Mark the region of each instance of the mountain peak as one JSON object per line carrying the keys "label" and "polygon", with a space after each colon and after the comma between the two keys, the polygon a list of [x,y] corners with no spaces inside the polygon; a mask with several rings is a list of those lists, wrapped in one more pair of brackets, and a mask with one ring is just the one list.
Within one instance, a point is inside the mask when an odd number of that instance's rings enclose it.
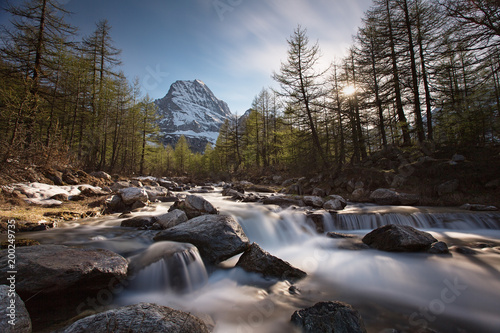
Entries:
{"label": "mountain peak", "polygon": [[208,142],[215,144],[220,127],[231,115],[228,105],[223,101],[217,98],[203,81],[197,79],[192,81],[184,80],[177,81],[172,84],[166,96],[155,101],[159,109],[160,118],[159,125],[165,144],[175,144],[181,135],[185,135],[193,150],[199,151],[203,151]]}

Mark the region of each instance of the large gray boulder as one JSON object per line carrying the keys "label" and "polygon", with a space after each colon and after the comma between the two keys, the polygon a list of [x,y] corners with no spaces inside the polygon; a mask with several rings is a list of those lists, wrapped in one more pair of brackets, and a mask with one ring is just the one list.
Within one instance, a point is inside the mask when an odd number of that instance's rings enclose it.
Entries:
{"label": "large gray boulder", "polygon": [[[5,333],[32,333],[32,326],[30,316],[23,301],[15,291],[15,286],[13,283],[12,287],[5,285],[0,285],[0,332]],[[6,279],[4,283],[10,283]]]}
{"label": "large gray boulder", "polygon": [[235,266],[240,267],[249,272],[253,272],[261,274],[265,277],[274,278],[281,280],[286,280],[293,282],[304,278],[308,275],[299,269],[295,268],[287,262],[270,254],[262,249],[258,244],[253,243],[242,255]]}
{"label": "large gray boulder", "polygon": [[193,218],[204,215],[209,214],[218,214],[218,210],[208,201],[202,197],[197,195],[187,195],[185,201],[177,201],[170,207],[169,211],[172,211],[176,209],[179,209],[185,212],[188,218]]}
{"label": "large gray boulder", "polygon": [[385,225],[374,230],[366,235],[362,240],[362,242],[373,248],[384,251],[395,252],[413,252],[426,251],[430,249],[431,245],[437,241],[431,234],[416,229],[410,226],[402,225]]}
{"label": "large gray boulder", "polygon": [[200,319],[188,313],[177,310],[164,306],[148,303],[137,304],[110,310],[81,319],[59,332],[62,333],[77,333],[100,332],[129,333],[159,332],[178,333],[208,333],[209,329]]}
{"label": "large gray boulder", "polygon": [[154,239],[156,241],[161,241],[165,240],[190,243],[197,247],[203,259],[210,264],[217,264],[235,255],[242,253],[249,245],[249,241],[243,230],[237,221],[232,216],[216,215],[202,215],[166,230],[159,232]]}
{"label": "large gray boulder", "polygon": [[291,322],[305,333],[329,332],[342,333],[366,333],[364,323],[358,311],[348,304],[340,302],[320,302],[311,307],[294,312],[291,318]]}
{"label": "large gray boulder", "polygon": [[[108,287],[111,280],[116,279],[121,280],[126,278],[128,265],[127,260],[121,256],[108,250],[100,249],[90,249],[74,248],[61,245],[39,245],[30,247],[21,247],[16,249],[16,291],[25,299],[37,294],[65,297],[72,292],[83,293],[95,291]],[[0,267],[7,267],[7,250],[1,250],[0,255]],[[10,275],[3,269],[0,273],[0,280],[5,282]]]}
{"label": "large gray boulder", "polygon": [[125,205],[131,205],[138,201],[141,202],[147,202],[148,200],[148,195],[146,191],[144,189],[135,187],[128,187],[130,188],[125,188],[121,189],[118,191]]}

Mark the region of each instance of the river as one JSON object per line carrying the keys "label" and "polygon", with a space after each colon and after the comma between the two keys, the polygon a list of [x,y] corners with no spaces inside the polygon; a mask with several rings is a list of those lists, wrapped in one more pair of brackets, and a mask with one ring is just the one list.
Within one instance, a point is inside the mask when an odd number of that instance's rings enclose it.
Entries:
{"label": "river", "polygon": [[[378,226],[391,223],[410,225],[429,232],[437,239],[458,246],[473,246],[478,253],[472,256],[452,251],[452,255],[432,255],[421,253],[393,253],[356,248],[356,244],[349,240],[329,238],[316,232],[300,210],[282,210],[275,206],[267,206],[257,203],[239,203],[227,200],[218,192],[202,195],[223,213],[235,216],[251,242],[256,242],[265,250],[306,272],[309,276],[290,288],[289,282],[275,282],[233,267],[238,258],[230,259],[217,268],[206,268],[195,247],[179,246],[179,253],[170,258],[146,265],[124,289],[116,292],[110,300],[103,300],[105,306],[119,306],[144,302],[151,302],[187,311],[215,324],[214,333],[295,332],[289,321],[295,310],[313,305],[320,301],[342,301],[350,304],[359,311],[369,332],[423,332],[426,327],[442,332],[500,332],[500,213],[492,212],[476,213],[444,208],[408,207],[395,207],[354,204],[348,205],[344,211],[324,220],[325,231],[337,231],[362,236]],[[143,260],[148,254],[173,244],[154,244],[152,238],[158,231],[140,230],[119,227],[122,220],[116,215],[63,224],[60,228],[29,235],[41,242],[109,249],[126,257],[132,262]],[[152,215],[166,213],[170,204],[156,204],[137,215]]]}

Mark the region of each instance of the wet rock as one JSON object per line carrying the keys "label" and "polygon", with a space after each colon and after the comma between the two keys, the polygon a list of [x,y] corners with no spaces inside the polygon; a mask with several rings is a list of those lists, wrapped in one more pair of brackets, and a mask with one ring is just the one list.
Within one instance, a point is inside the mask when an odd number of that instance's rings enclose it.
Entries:
{"label": "wet rock", "polygon": [[127,205],[131,205],[138,201],[141,202],[147,202],[148,200],[148,195],[146,191],[144,189],[135,187],[130,187],[128,188],[123,188],[118,191],[121,197],[124,204]]}
{"label": "wet rock", "polygon": [[417,205],[420,200],[420,196],[415,194],[401,193],[399,193],[399,195],[400,203],[403,205]]}
{"label": "wet rock", "polygon": [[329,200],[324,203],[323,208],[327,210],[342,210],[347,206],[347,202],[343,197],[335,195],[331,195],[333,196],[329,196]]}
{"label": "wet rock", "polygon": [[[114,279],[126,279],[128,263],[125,258],[108,250],[100,249],[90,249],[74,248],[61,245],[39,245],[35,246],[16,248],[17,265],[16,290],[23,299],[38,296],[30,302],[29,306],[38,299],[49,300],[55,302],[62,299],[76,297],[75,294],[81,297],[109,287]],[[1,250],[0,267],[7,267],[7,250]],[[5,282],[8,276],[6,271],[0,271],[0,279]]]}
{"label": "wet rock", "polygon": [[262,198],[261,196],[255,193],[249,193],[243,196],[245,197],[241,200],[244,202],[258,202],[263,199]]}
{"label": "wet rock", "polygon": [[447,244],[441,241],[440,241],[438,242],[433,243],[428,251],[431,254],[450,254]]}
{"label": "wet rock", "polygon": [[305,333],[327,332],[344,333],[366,333],[364,323],[358,311],[348,304],[340,302],[320,302],[309,308],[296,311],[291,318],[291,322]]}
{"label": "wet rock", "polygon": [[217,264],[233,256],[243,252],[249,245],[249,241],[243,230],[237,221],[233,217],[220,215],[203,215],[187,221],[164,231],[159,232],[154,238],[155,241],[161,241],[166,240],[190,243],[197,247],[203,259],[212,264]]}
{"label": "wet rock", "polygon": [[499,209],[495,206],[490,206],[478,204],[465,204],[460,207],[462,209],[473,211],[496,211]]}
{"label": "wet rock", "polygon": [[155,221],[160,225],[162,229],[167,229],[188,221],[188,218],[185,212],[181,210],[177,209],[174,210],[165,214],[159,215],[155,217]]}
{"label": "wet rock", "polygon": [[222,191],[222,195],[231,197],[234,200],[242,200],[245,198],[245,194],[234,189],[230,188],[227,188]]}
{"label": "wet rock", "polygon": [[362,240],[362,242],[373,248],[384,251],[397,252],[412,252],[427,251],[433,243],[438,242],[431,234],[416,229],[410,226],[402,225],[385,225],[374,230],[366,235]]}
{"label": "wet rock", "polygon": [[151,228],[155,222],[154,218],[150,216],[137,216],[139,217],[134,217],[130,219],[125,220],[121,222],[121,226],[124,227],[138,228],[142,229]]}
{"label": "wet rock", "polygon": [[398,192],[388,189],[381,188],[376,190],[371,193],[370,198],[373,201],[377,204],[384,205],[396,205],[400,204],[400,200]]}
{"label": "wet rock", "polygon": [[324,211],[321,211],[323,212],[308,212],[306,215],[306,220],[310,226],[312,226],[316,231],[316,232],[321,234],[324,233],[324,218],[325,220],[324,214],[328,212]]}
{"label": "wet rock", "polygon": [[106,213],[109,213],[122,212],[126,210],[126,206],[122,200],[120,195],[114,195],[105,200],[106,208]]}
{"label": "wet rock", "polygon": [[458,190],[459,186],[459,180],[457,179],[453,179],[455,180],[446,181],[448,182],[443,183],[437,187],[437,191],[439,196],[443,196],[443,195],[452,193]]}
{"label": "wet rock", "polygon": [[187,313],[164,306],[148,303],[137,304],[110,310],[81,319],[64,329],[59,333],[76,333],[99,332],[125,332],[129,333],[150,332],[206,333],[210,332],[207,327],[199,318]]}
{"label": "wet rock", "polygon": [[304,202],[302,200],[283,196],[275,195],[277,196],[270,196],[264,199],[262,202],[267,205],[277,205],[281,207],[287,207],[296,205],[297,206],[304,206]]}
{"label": "wet rock", "polygon": [[328,232],[326,235],[327,237],[337,239],[355,238],[358,238],[354,235],[346,234],[335,232]]}
{"label": "wet rock", "polygon": [[276,257],[265,251],[257,244],[253,243],[242,255],[235,266],[240,267],[249,272],[253,272],[261,274],[265,277],[293,282],[297,281],[306,277],[306,273],[292,266],[288,263]]}
{"label": "wet rock", "polygon": [[469,247],[463,246],[452,246],[451,248],[450,246],[450,251],[451,251],[465,255],[476,255],[481,253]]}
{"label": "wet rock", "polygon": [[[23,301],[15,291],[14,292],[15,286],[13,283],[12,289],[7,285],[0,285],[0,332],[5,333],[32,333],[32,326],[30,316]],[[4,283],[10,283],[6,279]],[[14,304],[10,303],[15,300]],[[11,325],[12,321],[15,325]]]}
{"label": "wet rock", "polygon": [[312,207],[319,208],[323,207],[324,202],[322,198],[317,196],[304,196],[302,199],[305,204]]}

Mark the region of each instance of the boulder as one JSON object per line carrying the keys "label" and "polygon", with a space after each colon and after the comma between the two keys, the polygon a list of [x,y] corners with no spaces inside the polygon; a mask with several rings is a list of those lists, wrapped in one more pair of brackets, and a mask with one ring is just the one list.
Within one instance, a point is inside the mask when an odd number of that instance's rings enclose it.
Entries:
{"label": "boulder", "polygon": [[323,207],[324,202],[322,198],[317,196],[304,196],[302,199],[304,203],[308,206],[313,206],[311,207],[319,208]]}
{"label": "boulder", "polygon": [[125,181],[118,181],[111,185],[111,190],[114,192],[116,192],[122,189],[127,188],[131,186],[129,182]]}
{"label": "boulder", "polygon": [[210,332],[207,326],[198,318],[188,313],[177,310],[164,306],[148,303],[141,303],[110,310],[81,319],[71,325],[60,331],[60,333],[76,333],[99,332],[125,332],[129,333],[150,332],[206,333]]}
{"label": "boulder", "polygon": [[202,215],[213,214],[218,214],[218,210],[209,202],[201,196],[193,195],[187,195],[184,201],[177,201],[170,207],[169,211],[174,211],[172,210],[178,209],[184,211],[189,219],[191,219]]}
{"label": "boulder", "polygon": [[[0,332],[5,333],[32,333],[32,325],[30,316],[23,301],[15,291],[15,285],[12,283],[12,287],[7,285],[0,285]],[[4,279],[5,283],[9,283],[10,282]],[[14,304],[10,303],[15,300]],[[12,321],[15,325],[11,325]]]}
{"label": "boulder", "polygon": [[147,202],[148,200],[148,196],[147,192],[143,189],[135,187],[129,187],[127,188],[123,188],[118,191],[125,205],[131,205],[138,201],[143,202]]}
{"label": "boulder", "polygon": [[400,202],[399,193],[393,190],[381,188],[379,188],[371,193],[370,198],[373,201],[377,204],[384,205],[396,205],[400,204]]}
{"label": "boulder", "polygon": [[106,195],[110,194],[106,192],[99,187],[96,187],[87,185],[83,185],[78,187],[81,192],[81,196],[82,195],[86,197],[94,197]]}
{"label": "boulder", "polygon": [[139,216],[128,219],[127,219],[121,222],[121,226],[124,227],[139,228],[143,229],[147,228],[151,228],[155,222],[154,218],[150,216]]}
{"label": "boulder", "polygon": [[155,221],[160,225],[162,229],[167,229],[188,221],[188,218],[185,212],[181,210],[177,209],[174,210],[165,214],[159,215],[155,217]]}
{"label": "boulder", "polygon": [[412,252],[427,251],[436,240],[431,234],[416,229],[410,226],[402,225],[386,225],[376,229],[365,235],[362,241],[372,248],[384,251],[397,252]]}
{"label": "boulder", "polygon": [[306,277],[306,273],[292,266],[288,263],[276,257],[265,251],[257,244],[253,243],[242,255],[235,266],[243,268],[246,272],[253,272],[261,274],[265,277],[293,282],[297,281]]}
{"label": "boulder", "polygon": [[103,171],[99,171],[95,172],[92,172],[90,175],[94,177],[108,181],[111,181],[112,179],[112,177],[107,173]]}
{"label": "boulder", "polygon": [[124,211],[126,207],[120,195],[114,195],[108,198],[107,198],[105,202],[106,206],[106,212],[109,213],[120,212]]}
{"label": "boulder", "polygon": [[437,191],[439,196],[452,193],[459,189],[459,181],[458,179],[454,179],[441,184],[437,187]]}
{"label": "boulder", "polygon": [[330,195],[328,201],[324,203],[323,208],[327,210],[342,210],[347,206],[347,202],[343,197],[336,195]]}
{"label": "boulder", "polygon": [[197,247],[203,259],[207,262],[213,264],[217,264],[233,256],[243,252],[249,245],[249,241],[243,230],[237,221],[232,216],[216,215],[202,215],[175,226],[169,229],[159,232],[154,238],[155,241],[161,241],[166,240],[190,243]]}
{"label": "boulder", "polygon": [[[16,248],[16,263],[17,267],[16,284],[16,291],[25,299],[41,293],[41,298],[49,298],[53,300],[57,297],[66,298],[72,293],[77,293],[83,295],[108,287],[112,279],[125,279],[127,275],[128,262],[125,258],[108,250],[100,249],[94,249],[74,248],[61,245],[40,245]],[[1,267],[7,267],[7,250],[1,250],[0,263]],[[0,274],[0,281],[7,281],[8,274],[4,269]]]}
{"label": "boulder", "polygon": [[200,212],[203,214],[218,214],[218,210],[209,202],[207,200],[200,196],[194,195],[187,195],[185,201],[187,207]]}
{"label": "boulder", "polygon": [[358,188],[353,191],[351,195],[352,200],[355,201],[359,202],[360,201],[364,201],[368,193],[369,195],[369,191],[368,191],[363,188]]}
{"label": "boulder", "polygon": [[305,333],[327,332],[344,333],[367,333],[364,323],[358,311],[348,304],[340,302],[319,302],[313,306],[302,310],[295,311],[291,318],[291,322]]}
{"label": "boulder", "polygon": [[161,202],[160,198],[166,197],[169,196],[169,192],[166,188],[159,186],[145,186],[144,188],[148,196],[149,200],[153,202],[157,200]]}

